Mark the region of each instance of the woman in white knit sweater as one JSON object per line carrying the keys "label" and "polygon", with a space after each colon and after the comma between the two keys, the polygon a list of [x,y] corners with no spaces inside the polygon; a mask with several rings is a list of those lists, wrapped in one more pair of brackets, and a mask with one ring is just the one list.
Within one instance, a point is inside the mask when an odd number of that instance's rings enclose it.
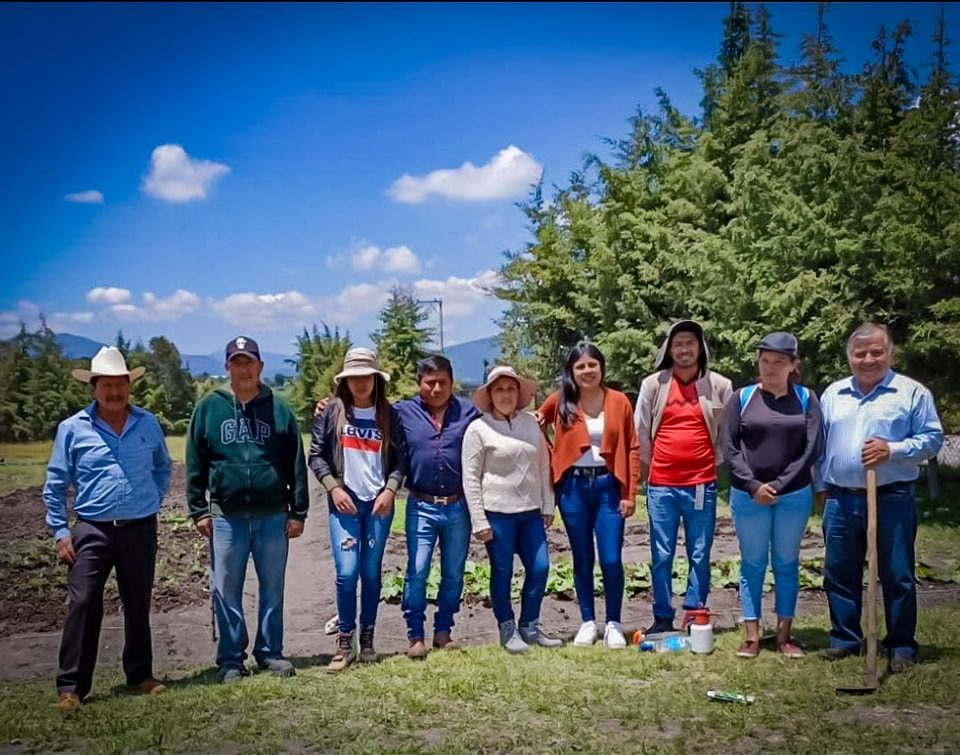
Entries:
{"label": "woman in white knit sweater", "polygon": [[[462,465],[464,492],[469,506],[473,535],[486,545],[491,567],[490,590],[494,613],[499,625],[501,643],[509,653],[523,653],[533,645],[556,648],[562,641],[547,636],[540,627],[539,614],[549,570],[546,530],[553,522],[554,499],[546,441],[534,416],[524,410],[535,395],[536,382],[521,378],[510,366],[499,366],[492,370],[486,383],[474,393],[474,402],[485,414],[468,426],[462,446]],[[519,555],[525,571],[519,625],[515,620],[511,599],[514,554]]]}

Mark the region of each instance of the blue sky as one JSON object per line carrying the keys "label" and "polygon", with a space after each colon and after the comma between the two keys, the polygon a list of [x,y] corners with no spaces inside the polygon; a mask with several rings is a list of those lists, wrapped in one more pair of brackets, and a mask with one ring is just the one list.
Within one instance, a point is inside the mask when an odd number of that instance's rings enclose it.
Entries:
{"label": "blue sky", "polygon": [[[110,341],[121,327],[129,338],[166,334],[186,353],[212,353],[239,332],[254,336],[268,350],[290,353],[295,334],[316,321],[349,330],[355,343],[366,344],[391,284],[408,284],[424,299],[443,297],[447,344],[492,335],[501,305],[483,294],[508,250],[521,249],[531,238],[516,204],[542,172],[547,183],[562,184],[589,151],[606,155],[602,137],[622,137],[635,107],[653,108],[655,87],[662,86],[681,109],[695,115],[701,94],[693,69],[707,66],[717,54],[727,3],[569,4],[221,5],[0,4],[0,140],[5,158],[0,187],[0,242],[6,271],[0,291],[0,337],[45,313],[53,329]],[[939,3],[843,4],[830,9],[827,22],[850,71],[860,70],[878,26],[910,17],[915,29],[907,55],[924,77]],[[769,4],[784,61],[795,59],[800,37],[815,26],[814,3]],[[948,35],[957,36],[960,8],[947,4]]]}

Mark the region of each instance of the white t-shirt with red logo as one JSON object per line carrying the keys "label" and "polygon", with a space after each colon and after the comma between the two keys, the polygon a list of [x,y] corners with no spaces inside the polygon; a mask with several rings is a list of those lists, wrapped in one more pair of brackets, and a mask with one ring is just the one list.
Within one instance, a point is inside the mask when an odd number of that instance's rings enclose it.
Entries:
{"label": "white t-shirt with red logo", "polygon": [[385,485],[381,451],[382,443],[382,436],[375,422],[375,407],[361,408],[353,407],[353,422],[347,419],[341,439],[343,451],[344,469],[344,485],[362,501],[373,501]]}

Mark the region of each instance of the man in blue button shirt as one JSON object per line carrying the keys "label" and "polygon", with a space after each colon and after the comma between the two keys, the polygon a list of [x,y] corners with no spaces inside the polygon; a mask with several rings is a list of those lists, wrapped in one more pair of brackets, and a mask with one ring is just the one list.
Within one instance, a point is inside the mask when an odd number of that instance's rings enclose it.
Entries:
{"label": "man in blue button shirt", "polygon": [[855,330],[846,346],[852,376],[829,385],[821,399],[826,444],[820,462],[820,487],[827,491],[823,522],[825,544],[824,588],[827,593],[831,619],[830,647],[819,652],[822,659],[836,660],[860,651],[863,637],[861,627],[863,563],[866,551],[866,509],[865,468],[876,467],[878,488],[877,539],[878,570],[883,593],[887,635],[881,643],[893,673],[905,671],[916,663],[918,648],[915,638],[917,611],[915,580],[915,541],[917,522],[914,483],[918,476],[920,463],[936,455],[944,437],[931,392],[923,385],[891,370],[894,347],[888,328],[868,322]]}
{"label": "man in blue button shirt", "polygon": [[[154,415],[129,403],[130,385],[145,372],[142,366],[129,371],[121,352],[113,347],[103,347],[92,360],[90,370],[73,370],[73,377],[90,384],[94,402],[59,424],[43,492],[47,523],[56,541],[58,558],[68,566],[68,607],[60,647],[57,679],[58,709],[65,711],[75,710],[91,689],[103,613],[103,590],[110,572],[114,567],[123,608],[125,631],[123,666],[130,690],[151,695],[167,689],[153,678],[151,634],[149,616],[157,543],[157,514],[169,485],[172,466],[160,426]],[[67,489],[72,485],[75,491],[73,529],[69,529],[67,515]]]}
{"label": "man in blue button shirt", "polygon": [[405,525],[408,557],[402,605],[408,631],[408,657],[421,659],[429,652],[424,642],[427,579],[435,546],[439,539],[441,574],[434,625],[433,646],[438,649],[455,649],[458,645],[451,637],[455,613],[459,610],[471,530],[469,514],[463,491],[461,457],[463,439],[467,425],[482,414],[472,403],[452,395],[453,375],[451,363],[444,356],[430,356],[418,363],[419,396],[397,402],[395,407],[401,418],[409,453],[409,474],[405,483],[408,490]]}

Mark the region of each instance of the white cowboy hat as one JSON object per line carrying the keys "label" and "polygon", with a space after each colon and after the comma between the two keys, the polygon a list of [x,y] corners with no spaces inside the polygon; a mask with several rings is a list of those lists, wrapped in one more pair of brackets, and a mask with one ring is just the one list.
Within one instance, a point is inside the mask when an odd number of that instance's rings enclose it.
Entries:
{"label": "white cowboy hat", "polygon": [[112,377],[127,376],[131,383],[142,377],[146,370],[143,366],[137,367],[132,370],[128,370],[125,360],[121,352],[115,347],[105,347],[101,348],[91,360],[91,369],[72,369],[72,376],[79,381],[89,383],[93,378],[102,377]]}
{"label": "white cowboy hat", "polygon": [[377,353],[365,348],[356,348],[349,350],[345,356],[343,370],[334,377],[335,383],[339,383],[342,378],[354,376],[380,375],[388,383],[391,376],[379,369]]}
{"label": "white cowboy hat", "polygon": [[492,403],[488,389],[496,380],[502,377],[508,377],[516,380],[519,385],[519,392],[517,409],[522,410],[526,408],[536,394],[537,386],[536,381],[519,376],[511,365],[500,365],[490,371],[486,383],[477,389],[473,396],[473,402],[481,411],[487,413],[491,411]]}

